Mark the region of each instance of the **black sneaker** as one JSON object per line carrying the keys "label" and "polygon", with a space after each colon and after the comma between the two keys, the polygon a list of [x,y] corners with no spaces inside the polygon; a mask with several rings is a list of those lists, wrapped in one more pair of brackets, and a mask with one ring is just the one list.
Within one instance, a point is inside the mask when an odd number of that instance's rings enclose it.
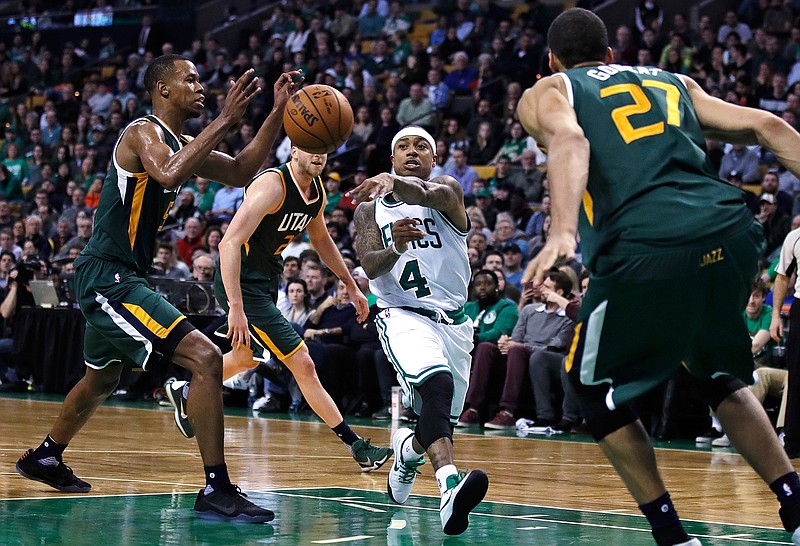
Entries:
{"label": "black sneaker", "polygon": [[198,517],[202,519],[240,523],[264,523],[274,520],[274,513],[269,510],[262,508],[247,500],[245,495],[236,485],[227,490],[215,490],[206,495],[204,488],[199,491],[195,504],[194,509]]}
{"label": "black sneaker", "polygon": [[403,407],[400,411],[400,420],[404,422],[412,423],[416,423],[418,421],[418,417],[412,408],[407,408]]}
{"label": "black sneaker", "polygon": [[33,454],[34,450],[29,448],[20,458],[16,464],[16,469],[19,474],[26,478],[46,484],[62,492],[79,493],[89,492],[91,489],[91,485],[75,476],[71,468],[60,461],[58,465],[45,465],[39,462]]}

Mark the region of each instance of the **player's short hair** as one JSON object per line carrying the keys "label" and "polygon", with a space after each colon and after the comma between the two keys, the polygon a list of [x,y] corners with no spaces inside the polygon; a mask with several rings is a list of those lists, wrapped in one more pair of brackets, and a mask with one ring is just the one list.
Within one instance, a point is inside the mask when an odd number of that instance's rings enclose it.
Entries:
{"label": "player's short hair", "polygon": [[572,8],[563,12],[554,20],[549,29],[547,37],[548,45],[553,54],[562,64],[566,68],[570,68],[580,63],[596,61],[605,62],[608,45],[608,34],[604,23],[599,17],[590,11],[580,8]]}
{"label": "player's short hair", "polygon": [[179,61],[187,61],[187,59],[181,55],[173,54],[158,56],[148,67],[144,76],[144,86],[151,96],[155,93],[157,82],[162,81],[170,74],[173,69],[175,63]]}

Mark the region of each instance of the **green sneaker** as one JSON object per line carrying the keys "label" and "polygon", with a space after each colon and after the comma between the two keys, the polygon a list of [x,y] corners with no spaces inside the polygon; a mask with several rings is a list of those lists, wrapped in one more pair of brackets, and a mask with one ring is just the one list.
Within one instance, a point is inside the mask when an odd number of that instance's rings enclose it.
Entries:
{"label": "green sneaker", "polygon": [[369,439],[365,440],[361,438],[350,446],[350,450],[355,461],[359,464],[362,472],[369,472],[377,469],[387,462],[393,451],[391,447],[378,447],[371,444]]}

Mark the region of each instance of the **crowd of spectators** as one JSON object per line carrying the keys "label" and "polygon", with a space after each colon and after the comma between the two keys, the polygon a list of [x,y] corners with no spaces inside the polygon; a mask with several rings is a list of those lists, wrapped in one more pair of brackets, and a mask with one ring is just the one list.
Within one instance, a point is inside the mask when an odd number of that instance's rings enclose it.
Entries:
{"label": "crowd of spectators", "polygon": [[[481,282],[475,282],[476,361],[482,372],[461,422],[512,425],[521,381],[535,377],[536,402],[529,415],[566,431],[581,420],[554,367],[568,349],[570,306],[576,307],[586,280],[579,258],[552,276],[550,289],[536,294],[520,283],[525,264],[546,244],[550,223],[546,154],[523,130],[515,111],[523,91],[549,72],[545,39],[548,26],[560,9],[535,1],[517,4],[478,0],[438,2],[426,10],[394,0],[320,2],[308,0],[291,7],[279,3],[234,46],[225,47],[212,36],[194,39],[185,51],[178,51],[154,18],[145,16],[136,43],[116,43],[110,32],[96,43],[76,32],[75,41],[48,48],[40,31],[23,30],[0,44],[0,198],[0,283],[4,288],[17,262],[38,261],[43,270],[71,271],[71,262],[91,235],[92,218],[116,140],[126,124],[151,110],[143,84],[144,71],[157,54],[181,53],[196,64],[206,93],[206,111],[186,125],[185,132],[194,137],[221,111],[228,82],[252,66],[267,90],[283,71],[302,67],[306,83],[324,83],[342,90],[353,108],[356,123],[350,139],[329,157],[324,179],[328,200],[325,215],[332,236],[365,293],[369,288],[352,247],[354,205],[343,194],[367,177],[390,169],[390,140],[401,126],[412,123],[424,126],[436,137],[438,160],[433,175],[450,174],[463,186],[472,228],[468,238],[470,263]],[[656,2],[641,2],[626,24],[610,30],[614,62],[655,66],[694,78],[709,93],[727,101],[769,110],[796,127],[800,121],[800,3],[795,0],[744,0],[717,21],[703,15],[693,27],[684,12],[667,18]],[[285,249],[286,265],[279,306],[307,340],[324,383],[346,410],[387,418],[393,374],[378,344],[374,324],[357,325],[346,294],[300,236]],[[175,279],[212,280],[220,240],[243,198],[243,191],[195,176],[181,191],[164,229],[153,263],[153,274]],[[790,229],[800,223],[800,182],[762,149],[708,141],[709,157],[720,177],[744,188],[749,206],[768,234],[767,263]],[[300,394],[278,361],[261,366],[258,408],[271,411],[302,407]],[[220,143],[219,150],[235,154],[248,144],[272,107],[270,92],[255,98],[241,124]],[[489,369],[515,370],[512,391],[493,392]],[[288,161],[291,144],[283,134],[264,167]],[[552,335],[526,331],[541,315],[557,317]],[[493,328],[498,302],[524,319],[503,321],[502,331]],[[564,406],[540,399],[549,390]]]}

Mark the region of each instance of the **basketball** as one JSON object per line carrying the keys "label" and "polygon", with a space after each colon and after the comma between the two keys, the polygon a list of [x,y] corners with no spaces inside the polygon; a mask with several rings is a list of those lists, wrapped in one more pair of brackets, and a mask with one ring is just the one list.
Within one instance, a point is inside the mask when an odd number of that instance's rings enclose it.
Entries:
{"label": "basketball", "polygon": [[330,86],[316,84],[302,88],[291,97],[284,114],[284,128],[293,145],[308,153],[331,153],[344,144],[351,134],[354,123],[354,116],[348,100],[337,90]]}

